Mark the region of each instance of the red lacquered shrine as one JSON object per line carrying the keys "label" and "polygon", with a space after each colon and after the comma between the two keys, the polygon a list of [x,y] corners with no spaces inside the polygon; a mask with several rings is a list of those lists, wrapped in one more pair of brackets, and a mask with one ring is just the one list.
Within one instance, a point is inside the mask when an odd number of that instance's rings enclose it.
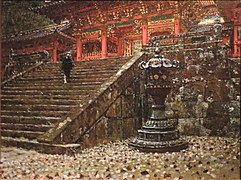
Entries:
{"label": "red lacquered shrine", "polygon": [[[147,44],[150,38],[161,35],[176,34],[189,31],[199,25],[214,23],[213,17],[218,17],[223,26],[223,42],[228,45],[230,49],[229,54],[232,57],[241,57],[241,5],[240,1],[55,1],[51,1],[42,6],[32,9],[34,11],[47,16],[55,21],[56,25],[38,30],[34,30],[26,34],[19,34],[14,37],[9,37],[5,38],[5,46],[9,48],[13,48],[19,53],[40,50],[48,50],[52,57],[53,62],[59,60],[59,53],[66,51],[71,51],[76,60],[103,58],[115,56],[131,56],[143,46]],[[63,20],[69,23],[62,24]],[[165,42],[168,44],[178,42]]]}

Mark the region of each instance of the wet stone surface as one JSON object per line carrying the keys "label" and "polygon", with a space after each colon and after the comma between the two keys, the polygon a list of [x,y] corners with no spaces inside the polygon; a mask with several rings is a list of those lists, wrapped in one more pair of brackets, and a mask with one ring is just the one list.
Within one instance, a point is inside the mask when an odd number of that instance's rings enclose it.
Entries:
{"label": "wet stone surface", "polygon": [[158,154],[160,153],[143,153],[128,147],[128,140],[124,141],[110,143],[105,145],[100,145],[93,148],[83,150],[81,154],[75,154],[74,156],[60,155],[41,154],[34,151],[29,151],[21,149],[17,149],[12,147],[2,147],[1,154],[2,178],[5,179],[171,179],[169,180],[188,179],[240,179],[240,140],[231,138],[219,137],[207,137],[187,136],[183,138],[189,142],[189,148],[180,152]]}

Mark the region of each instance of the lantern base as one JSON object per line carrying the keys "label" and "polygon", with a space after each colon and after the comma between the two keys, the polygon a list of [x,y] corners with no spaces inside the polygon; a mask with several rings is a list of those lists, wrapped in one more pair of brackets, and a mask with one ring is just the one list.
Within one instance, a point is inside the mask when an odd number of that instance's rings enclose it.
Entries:
{"label": "lantern base", "polygon": [[175,152],[179,151],[188,147],[188,143],[184,140],[180,138],[180,136],[179,132],[177,128],[178,123],[178,119],[170,116],[168,117],[165,115],[163,106],[152,105],[152,113],[148,120],[147,121],[142,127],[142,129],[139,129],[137,138],[133,139],[131,143],[129,143],[129,145],[141,151],[148,152],[157,152],[161,153],[168,152]]}
{"label": "lantern base", "polygon": [[141,151],[146,152],[155,152],[159,153],[172,152],[178,152],[184,149],[188,148],[188,143],[181,139],[174,140],[168,141],[155,142],[147,141],[136,138],[131,142],[130,141],[129,146],[133,147]]}

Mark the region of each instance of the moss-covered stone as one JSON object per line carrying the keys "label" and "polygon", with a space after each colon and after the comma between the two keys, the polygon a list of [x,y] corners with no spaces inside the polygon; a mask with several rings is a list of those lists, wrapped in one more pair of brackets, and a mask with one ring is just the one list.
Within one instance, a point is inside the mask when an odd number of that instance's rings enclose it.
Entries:
{"label": "moss-covered stone", "polygon": [[211,135],[222,135],[222,131],[227,124],[230,123],[230,119],[228,111],[222,103],[220,102],[215,101],[210,104],[207,110],[207,118],[204,119],[203,126],[206,128],[211,130],[210,136]]}

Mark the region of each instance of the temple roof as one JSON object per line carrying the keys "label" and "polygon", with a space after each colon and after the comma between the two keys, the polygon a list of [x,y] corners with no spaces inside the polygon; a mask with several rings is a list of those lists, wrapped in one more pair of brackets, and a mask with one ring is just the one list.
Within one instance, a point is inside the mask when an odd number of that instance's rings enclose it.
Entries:
{"label": "temple roof", "polygon": [[53,1],[46,3],[43,5],[37,7],[31,8],[29,9],[31,10],[38,13],[42,15],[45,15],[52,19],[56,22],[59,23],[61,19],[62,19],[68,16],[72,12],[73,8],[78,7],[80,7],[79,6],[83,8],[86,7],[93,6],[93,5],[95,1],[67,1],[62,0],[58,1]]}
{"label": "temple roof", "polygon": [[20,32],[16,34],[14,34],[3,36],[2,41],[4,43],[23,42],[25,42],[29,40],[40,39],[52,36],[57,36],[66,40],[67,41],[71,42],[75,42],[75,39],[72,37],[63,32],[71,27],[71,24],[69,23],[66,24],[54,25],[45,27],[43,28],[29,30]]}

